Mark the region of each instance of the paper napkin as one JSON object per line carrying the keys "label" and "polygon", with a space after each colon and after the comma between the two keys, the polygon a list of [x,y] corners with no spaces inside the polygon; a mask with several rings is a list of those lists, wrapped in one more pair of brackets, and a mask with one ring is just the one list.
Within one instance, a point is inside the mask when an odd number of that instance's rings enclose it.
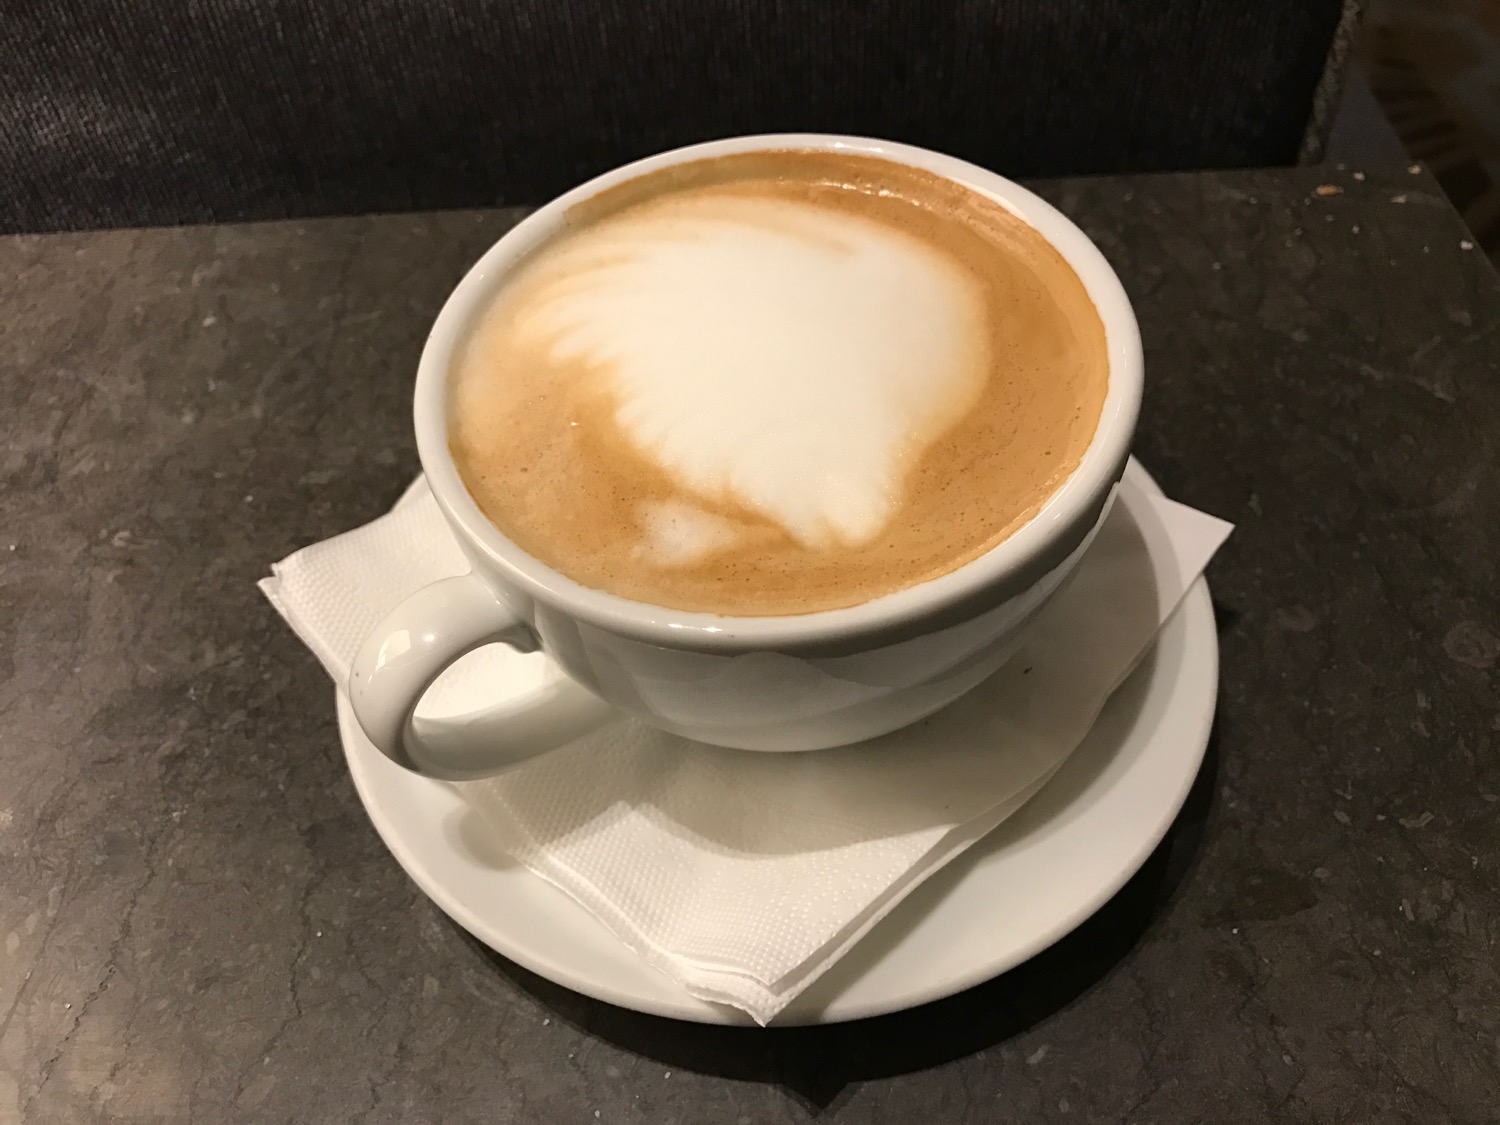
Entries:
{"label": "paper napkin", "polygon": [[[1109,695],[1126,677],[1231,529],[1229,524],[1156,495],[1133,463],[1111,514],[1068,586],[1042,613],[1025,645],[1005,667],[952,706],[913,727],[855,746],[800,754],[769,754],[707,747],[621,716],[592,734],[492,779],[454,784],[511,855],[580,902],[641,956],[698,998],[731,1004],[766,1024],[915,888],[1023,805],[1081,742]],[[392,512],[373,523],[294,553],[259,585],[342,688],[353,655],[367,631],[404,597],[427,582],[468,569],[424,482],[419,480]],[[471,654],[435,684],[421,710],[447,715],[476,709],[497,694],[516,695],[561,673],[542,655],[522,656],[497,646]]]}

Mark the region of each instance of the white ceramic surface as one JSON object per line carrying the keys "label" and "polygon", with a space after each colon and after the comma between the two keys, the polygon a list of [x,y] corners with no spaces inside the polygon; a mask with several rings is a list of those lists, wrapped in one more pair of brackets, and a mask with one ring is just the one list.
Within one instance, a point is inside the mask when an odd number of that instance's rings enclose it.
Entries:
{"label": "white ceramic surface", "polygon": [[[719,745],[766,751],[807,750],[861,741],[910,724],[953,701],[1001,665],[1020,645],[1024,631],[1077,563],[1106,515],[1127,458],[1141,397],[1142,365],[1139,332],[1128,298],[1104,256],[1072,222],[1033,193],[980,167],[920,148],[857,137],[791,134],[733,138],[664,153],[603,175],[539,209],[505,235],[460,282],[436,319],[419,364],[413,407],[417,442],[426,480],[474,571],[421,591],[375,628],[354,661],[348,685],[352,706],[373,743],[409,769],[446,779],[482,776],[571,739],[599,714],[588,692],[663,730]],[[1069,261],[1087,290],[1104,324],[1110,365],[1109,386],[1095,435],[1080,464],[1031,521],[989,552],[939,578],[845,609],[781,617],[727,617],[662,609],[582,586],[525,554],[488,522],[466,490],[450,455],[447,432],[449,372],[454,351],[509,270],[563,225],[569,209],[609,186],[674,163],[762,149],[818,149],[871,154],[935,172],[996,200],[1032,225]],[[540,647],[587,693],[572,685],[473,721],[445,743],[422,737],[409,723],[416,701],[445,668],[464,653],[493,640],[527,651]]]}
{"label": "white ceramic surface", "polygon": [[[1036,798],[969,851],[925,883],[777,1019],[776,1024],[837,1022],[899,1010],[953,994],[1013,967],[1062,937],[1107,901],[1146,860],[1179,812],[1204,756],[1216,699],[1219,653],[1207,584],[1197,581],[1138,668],[1111,699],[1092,732]],[[709,1023],[746,1023],[742,1012],[696,1000],[646,964],[573,900],[502,853],[486,835],[484,824],[451,784],[410,774],[380,754],[362,733],[340,691],[337,706],[344,749],[359,794],[378,832],[409,875],[445,912],[487,945],[547,979],[605,1001],[656,1014]]]}

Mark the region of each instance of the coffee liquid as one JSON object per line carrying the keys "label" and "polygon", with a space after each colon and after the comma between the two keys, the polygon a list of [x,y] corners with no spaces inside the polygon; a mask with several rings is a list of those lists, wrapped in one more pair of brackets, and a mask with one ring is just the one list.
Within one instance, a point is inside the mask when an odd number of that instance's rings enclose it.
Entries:
{"label": "coffee liquid", "polygon": [[465,484],[485,515],[526,552],[584,585],[659,606],[731,615],[798,614],[855,605],[945,574],[989,550],[1028,521],[1077,466],[1094,435],[1109,384],[1104,327],[1078,276],[1045,239],[1001,204],[934,174],[874,157],[817,151],[771,151],[706,159],[638,177],[573,208],[564,230],[505,277],[455,357],[450,376],[450,447]]}

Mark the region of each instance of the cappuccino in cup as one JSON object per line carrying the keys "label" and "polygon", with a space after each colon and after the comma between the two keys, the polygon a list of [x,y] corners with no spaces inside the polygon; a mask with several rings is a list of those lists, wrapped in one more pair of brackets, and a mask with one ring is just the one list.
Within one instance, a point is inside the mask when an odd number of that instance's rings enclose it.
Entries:
{"label": "cappuccino in cup", "polygon": [[1078,275],[1048,241],[1002,203],[929,171],[862,153],[793,149],[734,153],[670,166],[615,185],[571,208],[562,229],[507,275],[476,317],[449,365],[448,440],[458,474],[482,513],[520,549],[584,586],[660,607],[733,616],[797,615],[858,605],[947,574],[992,549],[1027,522],[1077,467],[1095,434],[1110,382],[1104,325]]}

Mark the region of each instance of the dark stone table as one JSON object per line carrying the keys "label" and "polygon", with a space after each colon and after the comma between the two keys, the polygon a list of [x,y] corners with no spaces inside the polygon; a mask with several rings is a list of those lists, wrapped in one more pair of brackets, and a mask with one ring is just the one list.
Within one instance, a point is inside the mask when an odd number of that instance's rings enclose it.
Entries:
{"label": "dark stone table", "polygon": [[577,997],[494,956],[443,917],[407,880],[365,819],[341,759],[329,682],[253,587],[273,559],[384,512],[417,470],[407,409],[414,364],[429,320],[466,265],[515,219],[505,211],[0,239],[0,552],[0,1121],[389,1122],[1154,1121],[1481,1121],[1500,1111],[1500,486],[1500,288],[1428,175],[1312,170],[1060,182],[1043,189],[1097,238],[1139,305],[1149,364],[1139,455],[1171,494],[1239,524],[1210,573],[1221,628],[1223,689],[1216,738],[1183,817],[1145,868],[1093,921],[1027,965],[950,1001],[858,1025],[768,1032],[678,1025]]}

